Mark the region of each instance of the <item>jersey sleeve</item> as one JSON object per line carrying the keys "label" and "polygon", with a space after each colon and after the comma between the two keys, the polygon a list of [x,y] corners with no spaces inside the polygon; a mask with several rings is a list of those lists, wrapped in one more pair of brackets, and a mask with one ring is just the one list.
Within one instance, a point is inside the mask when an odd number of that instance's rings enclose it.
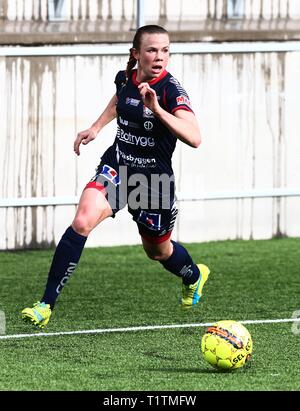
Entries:
{"label": "jersey sleeve", "polygon": [[124,85],[126,81],[126,76],[125,71],[119,71],[116,76],[114,82],[116,86],[116,95],[118,96],[120,92],[120,91]]}
{"label": "jersey sleeve", "polygon": [[193,112],[191,105],[190,99],[186,91],[174,77],[171,77],[165,89],[164,94],[164,103],[168,111],[173,114],[176,111],[180,109],[188,111]]}

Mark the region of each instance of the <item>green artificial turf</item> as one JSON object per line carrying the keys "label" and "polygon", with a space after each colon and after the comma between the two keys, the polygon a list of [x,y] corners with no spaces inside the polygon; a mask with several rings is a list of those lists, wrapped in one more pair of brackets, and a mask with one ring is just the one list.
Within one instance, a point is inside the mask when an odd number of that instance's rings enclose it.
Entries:
{"label": "green artificial turf", "polygon": [[[164,270],[159,263],[147,259],[141,246],[135,246],[85,249],[78,267],[60,296],[50,322],[43,332],[48,333],[164,325],[207,323],[225,319],[251,322],[245,324],[252,336],[254,347],[252,359],[243,368],[227,373],[217,371],[204,361],[201,352],[201,338],[205,331],[205,326],[176,328],[127,330],[107,333],[68,334],[50,336],[0,339],[0,390],[103,391],[111,390],[122,391],[203,391],[274,390],[295,391],[300,389],[300,379],[298,371],[300,367],[300,326],[292,328],[293,322],[255,322],[261,320],[291,319],[294,312],[300,309],[299,291],[300,251],[300,238],[286,238],[270,240],[250,241],[227,241],[185,245],[196,262],[203,262],[211,268],[211,275],[205,287],[202,301],[192,310],[182,311],[178,304],[181,287],[180,279]],[[6,336],[20,334],[36,334],[42,331],[20,321],[20,311],[41,297],[54,250],[28,251],[0,252],[0,307],[6,318]]]}

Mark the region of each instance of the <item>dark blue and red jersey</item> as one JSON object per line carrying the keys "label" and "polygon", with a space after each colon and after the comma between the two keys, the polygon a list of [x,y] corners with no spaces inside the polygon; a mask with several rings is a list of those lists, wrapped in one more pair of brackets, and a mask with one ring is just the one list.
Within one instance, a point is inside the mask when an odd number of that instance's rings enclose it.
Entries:
{"label": "dark blue and red jersey", "polygon": [[[138,87],[139,83],[136,79],[137,71],[133,70],[130,78],[126,82],[125,71],[119,71],[115,79],[116,93],[118,100],[116,109],[118,128],[114,143],[104,153],[95,175],[85,188],[93,187],[103,190],[112,209],[114,215],[127,204],[134,221],[138,224],[140,234],[146,238],[157,243],[164,241],[170,237],[178,211],[176,206],[175,191],[175,185],[172,167],[172,156],[176,146],[177,137],[158,119],[154,115],[152,111],[143,104]],[[155,90],[158,101],[162,108],[172,114],[179,110],[192,111],[188,95],[177,80],[169,72],[164,71],[159,77],[148,82],[151,88]],[[156,184],[152,177],[163,175],[169,176],[164,182]],[[129,184],[131,176],[135,177],[139,176],[137,195],[135,185]]]}
{"label": "dark blue and red jersey", "polygon": [[[118,98],[117,108],[116,106],[118,128],[116,137],[111,150],[115,150],[118,164],[125,165],[134,172],[143,173],[147,175],[154,173],[165,173],[169,175],[173,174],[171,158],[175,148],[177,139],[166,126],[155,117],[151,110],[144,105],[139,92],[138,87],[139,83],[136,79],[137,71],[133,70],[131,75],[126,83],[125,71],[119,71],[115,78],[116,90],[116,94]],[[180,109],[192,111],[188,94],[171,74],[165,70],[159,77],[148,82],[151,88],[155,90],[159,103],[163,109],[173,114]]]}

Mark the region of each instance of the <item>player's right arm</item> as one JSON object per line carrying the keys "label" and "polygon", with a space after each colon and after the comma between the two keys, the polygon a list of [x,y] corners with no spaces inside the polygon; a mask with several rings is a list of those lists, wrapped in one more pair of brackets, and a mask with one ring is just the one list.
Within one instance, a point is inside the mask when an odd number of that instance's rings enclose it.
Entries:
{"label": "player's right arm", "polygon": [[116,105],[118,100],[116,95],[114,95],[103,112],[99,117],[92,125],[89,129],[79,132],[74,142],[74,152],[78,155],[80,155],[80,143],[85,145],[96,138],[97,134],[99,133],[101,129],[116,117]]}

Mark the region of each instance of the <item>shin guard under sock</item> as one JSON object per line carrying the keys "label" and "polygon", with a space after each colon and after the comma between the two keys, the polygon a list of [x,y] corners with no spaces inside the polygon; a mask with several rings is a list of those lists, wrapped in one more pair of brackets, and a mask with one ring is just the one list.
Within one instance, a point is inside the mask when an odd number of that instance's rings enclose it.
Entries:
{"label": "shin guard under sock", "polygon": [[48,276],[48,278],[45,291],[41,301],[50,304],[50,308],[53,309],[56,300],[63,287],[74,271],[78,263],[87,238],[87,237],[81,235],[74,231],[71,225],[65,232],[62,237],[56,248]]}
{"label": "shin guard under sock", "polygon": [[171,241],[173,245],[173,252],[171,256],[166,260],[160,261],[164,268],[177,276],[181,277],[185,285],[194,284],[199,278],[200,272],[198,267],[193,261],[191,257],[185,248],[180,244],[174,241]]}

